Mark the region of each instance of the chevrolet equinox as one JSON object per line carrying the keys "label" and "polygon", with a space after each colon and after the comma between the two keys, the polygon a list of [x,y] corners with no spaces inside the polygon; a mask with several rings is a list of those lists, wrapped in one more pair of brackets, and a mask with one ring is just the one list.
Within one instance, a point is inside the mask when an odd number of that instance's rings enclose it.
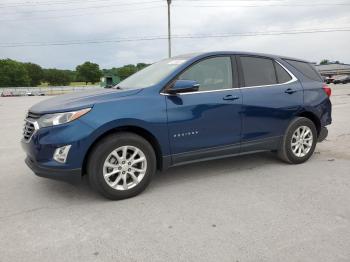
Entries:
{"label": "chevrolet equinox", "polygon": [[27,114],[21,143],[27,155],[25,162],[38,176],[71,181],[79,180],[83,175],[87,175],[91,186],[106,197],[112,199],[123,199],[137,195],[144,190],[157,170],[164,170],[172,166],[194,162],[256,152],[269,151],[275,152],[284,161],[291,164],[298,164],[307,161],[313,153],[317,142],[324,140],[328,133],[326,126],[331,123],[331,89],[323,83],[322,78],[310,63],[299,59],[263,54],[240,52],[212,52],[178,56],[155,63],[129,77],[111,89],[95,90],[58,96],[41,102],[31,107]]}

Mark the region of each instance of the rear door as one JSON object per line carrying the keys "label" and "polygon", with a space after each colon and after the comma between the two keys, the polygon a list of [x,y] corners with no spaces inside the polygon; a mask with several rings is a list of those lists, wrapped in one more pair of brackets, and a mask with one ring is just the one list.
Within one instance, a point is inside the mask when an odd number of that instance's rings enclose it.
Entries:
{"label": "rear door", "polygon": [[273,149],[277,148],[279,142],[284,132],[290,121],[303,104],[303,90],[298,80],[280,63],[270,58],[257,56],[247,56],[246,55],[238,57],[241,79],[241,89],[243,98],[242,113],[242,151]]}

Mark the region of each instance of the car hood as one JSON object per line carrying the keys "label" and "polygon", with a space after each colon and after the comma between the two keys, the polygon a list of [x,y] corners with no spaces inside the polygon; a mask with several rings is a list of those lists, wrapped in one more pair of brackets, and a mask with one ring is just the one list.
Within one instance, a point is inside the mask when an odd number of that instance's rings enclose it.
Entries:
{"label": "car hood", "polygon": [[100,103],[117,100],[117,99],[139,93],[143,89],[129,90],[107,89],[103,89],[99,90],[95,90],[79,92],[62,95],[57,96],[43,101],[36,104],[29,109],[30,112],[37,114],[45,114],[50,113],[65,112],[77,110],[84,108],[91,107],[95,104]]}

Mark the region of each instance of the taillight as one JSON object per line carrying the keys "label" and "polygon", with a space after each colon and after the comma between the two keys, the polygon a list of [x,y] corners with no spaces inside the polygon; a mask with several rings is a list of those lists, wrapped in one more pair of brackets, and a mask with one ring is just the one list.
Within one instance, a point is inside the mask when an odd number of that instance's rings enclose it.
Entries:
{"label": "taillight", "polygon": [[331,88],[325,84],[323,84],[323,89],[329,98],[331,95]]}

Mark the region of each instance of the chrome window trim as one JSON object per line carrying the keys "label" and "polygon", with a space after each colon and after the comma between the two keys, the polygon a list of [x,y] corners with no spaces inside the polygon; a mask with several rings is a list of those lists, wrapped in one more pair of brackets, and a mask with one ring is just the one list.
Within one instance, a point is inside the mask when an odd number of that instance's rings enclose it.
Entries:
{"label": "chrome window trim", "polygon": [[[206,93],[217,92],[233,90],[239,90],[239,88],[228,88],[224,89],[211,90],[203,91],[196,91],[192,92],[178,93],[176,95],[182,95],[195,94]],[[170,96],[174,95],[176,94],[170,94],[162,92],[160,93],[161,95]]]}
{"label": "chrome window trim", "polygon": [[[189,92],[185,93],[179,93],[175,95],[179,95],[198,94],[205,93],[216,92],[232,90],[246,89],[255,88],[265,87],[276,86],[286,85],[294,82],[298,81],[294,74],[278,61],[274,59],[271,59],[280,65],[291,77],[292,79],[286,82],[282,83],[271,84],[267,85],[251,86],[235,88],[223,89],[212,90],[204,91]],[[173,96],[173,94],[170,94],[162,92],[161,91],[160,95],[169,96]]]}

